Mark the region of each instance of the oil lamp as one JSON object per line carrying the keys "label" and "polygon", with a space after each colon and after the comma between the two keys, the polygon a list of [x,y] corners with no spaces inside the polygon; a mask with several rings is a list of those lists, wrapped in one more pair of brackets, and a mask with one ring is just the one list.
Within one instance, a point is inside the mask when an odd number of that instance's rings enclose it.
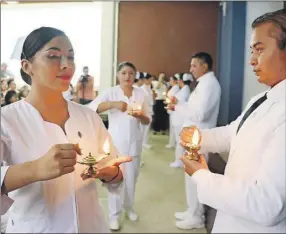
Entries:
{"label": "oil lamp", "polygon": [[89,152],[88,156],[85,157],[77,163],[82,164],[88,166],[84,171],[83,174],[87,175],[90,177],[94,174],[96,174],[98,168],[96,165],[101,161],[107,157],[110,156],[110,145],[108,139],[106,139],[104,144],[103,147],[103,153],[99,154],[100,155],[96,157],[91,154],[91,152]]}
{"label": "oil lamp", "polygon": [[134,102],[134,103],[129,106],[128,105],[128,109],[127,113],[130,115],[137,114],[135,113],[141,112],[142,108],[141,105]]}
{"label": "oil lamp", "polygon": [[194,126],[192,126],[193,132],[192,138],[189,140],[191,141],[186,144],[187,151],[186,149],[185,155],[188,159],[192,160],[199,161],[200,155],[199,151],[200,147],[201,140],[201,136],[200,132],[198,128]]}

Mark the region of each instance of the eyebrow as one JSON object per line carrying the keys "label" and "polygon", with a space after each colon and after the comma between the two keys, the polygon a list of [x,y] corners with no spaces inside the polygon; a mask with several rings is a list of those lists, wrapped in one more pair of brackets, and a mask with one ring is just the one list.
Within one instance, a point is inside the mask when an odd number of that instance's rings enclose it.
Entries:
{"label": "eyebrow", "polygon": [[252,48],[254,48],[259,45],[264,44],[261,42],[257,42],[253,45],[249,47]]}
{"label": "eyebrow", "polygon": [[[47,51],[52,50],[61,51],[60,48],[54,47],[52,47],[46,50]],[[69,52],[74,52],[74,50],[73,49],[69,49]]]}

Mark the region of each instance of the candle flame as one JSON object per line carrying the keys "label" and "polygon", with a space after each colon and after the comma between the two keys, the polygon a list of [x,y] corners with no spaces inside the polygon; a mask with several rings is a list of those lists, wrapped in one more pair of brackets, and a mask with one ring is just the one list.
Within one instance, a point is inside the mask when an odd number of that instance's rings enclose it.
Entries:
{"label": "candle flame", "polygon": [[143,108],[139,105],[138,104],[137,110],[141,110]]}
{"label": "candle flame", "polygon": [[171,103],[171,101],[167,96],[166,101],[167,104]]}
{"label": "candle flame", "polygon": [[110,154],[110,146],[109,141],[110,140],[106,139],[104,144],[103,147],[103,152],[106,154]]}
{"label": "candle flame", "polygon": [[199,142],[199,137],[200,139],[199,132],[197,129],[195,129],[193,135],[192,139],[192,143],[194,146],[198,146]]}
{"label": "candle flame", "polygon": [[163,92],[162,95],[165,96],[166,96],[166,92]]}

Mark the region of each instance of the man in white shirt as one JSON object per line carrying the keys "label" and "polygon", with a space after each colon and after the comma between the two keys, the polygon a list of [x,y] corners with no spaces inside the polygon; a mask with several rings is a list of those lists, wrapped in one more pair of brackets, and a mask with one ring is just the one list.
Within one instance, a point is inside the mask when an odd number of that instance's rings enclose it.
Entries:
{"label": "man in white shirt", "polygon": [[[200,202],[216,209],[217,213],[212,233],[286,233],[286,152],[285,148],[286,140],[286,110],[286,24],[286,9],[265,14],[255,20],[252,25],[253,32],[250,44],[251,54],[250,64],[253,68],[259,82],[267,85],[271,89],[252,98],[243,112],[237,119],[227,126],[201,131],[201,150],[212,152],[230,152],[224,175],[215,174],[210,172],[203,156],[201,156],[199,162],[182,157],[186,171],[197,185],[198,198]],[[181,134],[181,144],[184,146],[192,140],[193,133],[192,128],[184,128]]]}
{"label": "man in white shirt", "polygon": [[[200,129],[206,129],[216,127],[221,94],[221,89],[219,83],[212,70],[213,62],[212,56],[204,52],[199,52],[192,56],[190,71],[198,83],[196,87],[190,96],[187,103],[179,102],[176,104],[175,109],[181,116],[184,116],[183,127],[195,125]],[[185,174],[185,186],[188,209],[184,212],[179,212],[175,213],[175,217],[180,221],[176,221],[176,226],[181,229],[187,229],[200,228],[204,226],[204,209],[203,205],[199,203],[196,190],[196,185],[192,180],[188,174]],[[207,152],[204,152],[206,156]]]}

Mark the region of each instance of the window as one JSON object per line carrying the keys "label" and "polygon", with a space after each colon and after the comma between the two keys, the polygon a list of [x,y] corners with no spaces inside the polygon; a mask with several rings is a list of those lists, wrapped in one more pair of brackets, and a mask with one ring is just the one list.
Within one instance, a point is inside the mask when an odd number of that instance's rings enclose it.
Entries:
{"label": "window", "polygon": [[[15,76],[16,83],[23,84],[20,74],[20,61],[16,58],[11,59],[11,56],[19,39],[24,38],[33,30],[42,26],[49,26],[58,28],[64,31],[69,37],[73,45],[75,52],[76,71],[72,83],[75,84],[79,76],[81,75],[83,66],[88,65],[90,72],[95,78],[95,86],[99,87],[100,83],[99,76],[100,68],[101,24],[101,17],[102,5],[97,2],[92,2],[78,3],[50,3],[1,5],[1,62],[8,62],[8,68]],[[21,44],[16,50],[17,57],[20,57]]]}

